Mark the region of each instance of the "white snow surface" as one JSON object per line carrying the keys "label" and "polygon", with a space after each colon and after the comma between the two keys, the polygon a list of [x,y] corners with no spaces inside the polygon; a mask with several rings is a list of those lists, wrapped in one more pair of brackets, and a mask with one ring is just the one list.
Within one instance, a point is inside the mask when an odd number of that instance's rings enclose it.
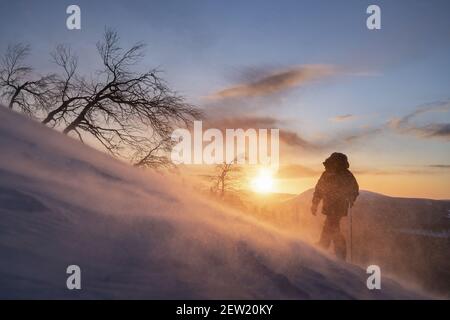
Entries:
{"label": "white snow surface", "polygon": [[[0,298],[67,299],[333,299],[410,299],[427,297],[421,293],[407,288],[388,278],[382,278],[382,290],[369,290],[365,284],[368,276],[362,268],[339,262],[299,240],[230,209],[222,208],[198,195],[172,177],[132,167],[31,120],[0,105]],[[67,290],[66,285],[66,267],[73,264],[81,266],[81,290]]]}

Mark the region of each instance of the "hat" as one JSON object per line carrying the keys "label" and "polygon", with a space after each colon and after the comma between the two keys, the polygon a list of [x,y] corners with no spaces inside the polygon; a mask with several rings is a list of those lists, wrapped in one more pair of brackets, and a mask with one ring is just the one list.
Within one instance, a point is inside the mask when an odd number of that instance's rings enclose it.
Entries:
{"label": "hat", "polygon": [[343,170],[343,169],[347,169],[349,168],[349,164],[347,156],[345,154],[337,152],[333,152],[323,163],[326,169],[327,168],[331,168]]}

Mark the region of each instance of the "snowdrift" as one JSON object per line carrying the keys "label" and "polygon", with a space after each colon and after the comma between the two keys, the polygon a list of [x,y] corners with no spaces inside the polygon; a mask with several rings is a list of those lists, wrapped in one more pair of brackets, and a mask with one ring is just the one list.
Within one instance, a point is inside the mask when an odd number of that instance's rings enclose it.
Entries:
{"label": "snowdrift", "polygon": [[[299,240],[233,211],[221,208],[196,195],[176,180],[162,175],[134,168],[0,106],[0,298],[119,299],[324,299],[411,299],[425,296],[383,277],[381,290],[367,290],[365,270],[332,259]],[[66,285],[66,267],[73,264],[81,266],[81,290],[67,290]]]}
{"label": "snowdrift", "polygon": [[[417,286],[442,298],[450,298],[450,220],[448,214],[450,207],[450,201],[414,198],[407,198],[393,197],[362,190],[352,209],[352,227],[353,247],[352,262],[364,267],[371,264],[380,265],[385,275],[389,274],[409,284],[413,283]],[[314,217],[309,213],[314,189],[311,189],[293,198],[280,202],[272,207],[273,216],[282,217],[280,227],[284,230],[289,229],[302,236],[307,242],[315,243],[322,228],[324,216]],[[344,217],[342,225],[343,232],[347,233],[348,221]]]}

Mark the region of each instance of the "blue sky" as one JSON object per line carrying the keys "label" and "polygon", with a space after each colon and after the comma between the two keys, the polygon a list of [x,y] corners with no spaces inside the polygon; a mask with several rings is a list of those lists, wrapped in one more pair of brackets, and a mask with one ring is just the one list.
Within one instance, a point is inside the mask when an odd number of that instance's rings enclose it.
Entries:
{"label": "blue sky", "polygon": [[[271,116],[277,118],[286,130],[290,130],[315,143],[322,145],[340,136],[361,135],[362,139],[338,147],[351,155],[359,168],[405,168],[411,166],[421,167],[433,164],[450,165],[449,136],[423,138],[412,128],[384,129],[392,119],[404,117],[424,105],[450,99],[450,1],[361,1],[141,1],[0,1],[0,51],[4,50],[9,43],[22,42],[29,43],[34,51],[30,59],[38,70],[44,72],[52,69],[48,53],[58,43],[70,44],[80,57],[80,66],[86,73],[98,66],[95,46],[106,26],[116,28],[125,46],[141,40],[149,45],[143,67],[159,67],[172,87],[187,97],[190,101],[207,108],[213,115],[216,108],[233,110],[233,115]],[[305,65],[327,65],[340,70],[332,76],[301,84],[273,94],[260,97],[246,97],[212,103],[207,97],[221,90],[245,83],[251,83],[277,72]],[[292,149],[286,161],[303,163],[312,166],[329,153],[329,149],[323,148],[315,152],[300,149],[298,157]],[[445,124],[450,122],[449,112],[428,112],[413,118],[411,126],[424,126],[437,123]],[[82,30],[70,31],[65,28],[66,7],[71,4],[79,4],[82,15]],[[371,31],[366,28],[366,9],[369,4],[380,5],[382,14],[382,30]],[[450,185],[441,179],[449,180],[449,168],[428,177],[447,189],[450,199]],[[341,115],[353,115],[345,121],[333,121],[329,119]],[[363,134],[371,130],[377,134]]]}

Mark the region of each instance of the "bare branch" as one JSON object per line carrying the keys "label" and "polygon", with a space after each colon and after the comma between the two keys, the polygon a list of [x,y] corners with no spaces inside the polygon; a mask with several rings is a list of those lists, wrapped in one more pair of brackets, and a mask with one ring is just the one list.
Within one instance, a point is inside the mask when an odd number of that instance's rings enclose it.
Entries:
{"label": "bare branch", "polygon": [[89,136],[95,140],[114,156],[128,160],[137,166],[150,167],[171,167],[168,156],[173,145],[170,136],[175,128],[188,126],[192,121],[203,116],[197,108],[185,102],[184,98],[171,90],[160,76],[160,72],[156,69],[135,72],[134,68],[144,56],[145,44],[137,43],[127,49],[120,48],[118,33],[110,29],[106,29],[103,40],[96,44],[101,61],[100,69],[88,77],[81,77],[78,73],[78,59],[69,46],[58,45],[51,54],[52,60],[61,72],[58,74],[32,79],[32,68],[23,63],[29,52],[29,47],[22,45],[10,47],[2,61],[0,82],[3,96],[9,98],[11,107],[17,107],[33,116],[42,111],[46,112],[41,123],[54,127],[61,128],[64,134],[73,134],[81,140]]}
{"label": "bare branch", "polygon": [[48,98],[51,91],[50,87],[55,75],[37,76],[30,65],[25,64],[25,60],[30,53],[30,46],[21,43],[9,46],[0,61],[0,83],[1,97],[5,99],[10,109],[18,108],[21,111],[33,117],[39,110],[45,109]]}

